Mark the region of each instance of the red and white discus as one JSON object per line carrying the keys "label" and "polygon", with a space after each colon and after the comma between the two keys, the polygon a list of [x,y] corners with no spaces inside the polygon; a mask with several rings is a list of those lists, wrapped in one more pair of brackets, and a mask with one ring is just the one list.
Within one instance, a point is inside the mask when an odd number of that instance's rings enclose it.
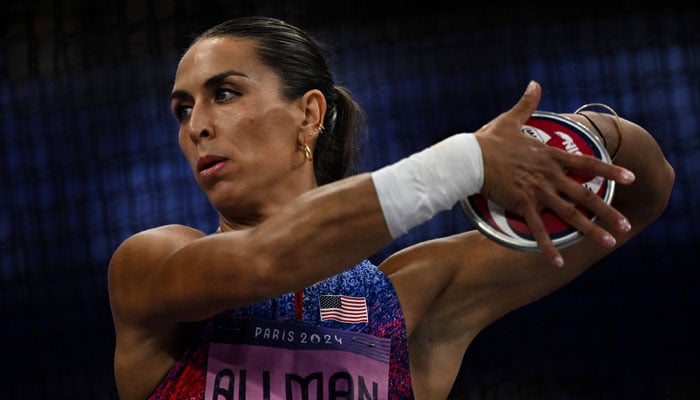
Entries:
{"label": "red and white discus", "polygon": [[[463,212],[481,232],[490,238],[508,247],[523,251],[539,251],[537,244],[523,218],[492,202],[482,195],[476,194],[460,201]],[[536,111],[522,127],[522,131],[548,145],[578,154],[590,155],[609,163],[611,162],[609,154],[600,140],[584,125],[570,118],[549,112]],[[567,224],[552,212],[546,209],[541,216],[555,246],[560,249],[576,243],[584,237],[581,233]],[[570,171],[567,175],[601,197],[607,204],[611,203],[614,194],[615,182],[604,178]],[[586,209],[576,206],[583,214],[593,220],[597,217]]]}

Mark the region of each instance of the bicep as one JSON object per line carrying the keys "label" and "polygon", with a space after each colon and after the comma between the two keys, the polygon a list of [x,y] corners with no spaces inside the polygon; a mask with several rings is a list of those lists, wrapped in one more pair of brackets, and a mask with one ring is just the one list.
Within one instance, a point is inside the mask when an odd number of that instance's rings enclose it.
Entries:
{"label": "bicep", "polygon": [[541,253],[522,252],[504,247],[487,238],[477,231],[471,231],[449,237],[427,241],[406,249],[390,257],[380,266],[391,278],[401,302],[409,333],[419,325],[428,324],[440,326],[436,332],[451,340],[460,337],[471,338],[495,320],[511,311],[538,299],[562,287],[607,253],[605,249],[587,240],[563,250],[566,266],[562,268],[553,267]]}

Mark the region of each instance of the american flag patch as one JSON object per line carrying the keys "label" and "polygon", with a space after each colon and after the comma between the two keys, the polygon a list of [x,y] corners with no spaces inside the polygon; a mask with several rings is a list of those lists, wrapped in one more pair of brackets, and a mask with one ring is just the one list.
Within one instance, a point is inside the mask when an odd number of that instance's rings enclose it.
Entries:
{"label": "american flag patch", "polygon": [[353,297],[341,295],[321,295],[319,300],[321,320],[333,320],[346,323],[355,323],[368,322],[368,316],[367,311],[366,298],[362,297]]}

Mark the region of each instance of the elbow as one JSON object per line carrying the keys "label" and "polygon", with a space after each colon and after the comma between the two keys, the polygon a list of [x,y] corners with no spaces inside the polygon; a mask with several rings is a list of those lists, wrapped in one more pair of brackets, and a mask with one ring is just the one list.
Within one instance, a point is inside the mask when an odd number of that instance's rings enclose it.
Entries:
{"label": "elbow", "polygon": [[650,211],[653,219],[658,218],[668,206],[675,181],[675,171],[671,165],[671,164],[666,161],[662,168],[657,181],[655,195],[652,204],[656,207],[651,207]]}
{"label": "elbow", "polygon": [[634,183],[629,189],[631,193],[624,193],[627,187],[619,188],[625,200],[625,205],[623,213],[635,221],[632,221],[633,225],[644,226],[648,226],[660,217],[668,206],[675,181],[675,172],[672,166],[665,160],[655,172],[652,179],[648,180],[645,185],[640,184],[640,190],[636,190]]}

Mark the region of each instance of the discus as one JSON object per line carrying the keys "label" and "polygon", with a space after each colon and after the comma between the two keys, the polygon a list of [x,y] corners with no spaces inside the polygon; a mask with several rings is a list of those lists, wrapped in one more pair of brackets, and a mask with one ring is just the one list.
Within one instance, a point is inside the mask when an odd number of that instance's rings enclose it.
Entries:
{"label": "discus", "polygon": [[[540,250],[524,218],[494,203],[481,194],[475,194],[460,201],[461,208],[470,221],[487,237],[507,247],[522,251],[536,252]],[[521,129],[523,133],[531,136],[550,146],[559,148],[572,153],[592,156],[611,164],[610,156],[600,139],[584,125],[570,118],[549,112],[535,111]],[[583,240],[584,235],[561,219],[550,210],[544,210],[541,217],[553,243],[559,250]],[[612,201],[616,182],[602,177],[576,172],[568,172],[567,176],[576,181],[600,197],[609,205]],[[592,221],[598,217],[581,206],[575,207]]]}

